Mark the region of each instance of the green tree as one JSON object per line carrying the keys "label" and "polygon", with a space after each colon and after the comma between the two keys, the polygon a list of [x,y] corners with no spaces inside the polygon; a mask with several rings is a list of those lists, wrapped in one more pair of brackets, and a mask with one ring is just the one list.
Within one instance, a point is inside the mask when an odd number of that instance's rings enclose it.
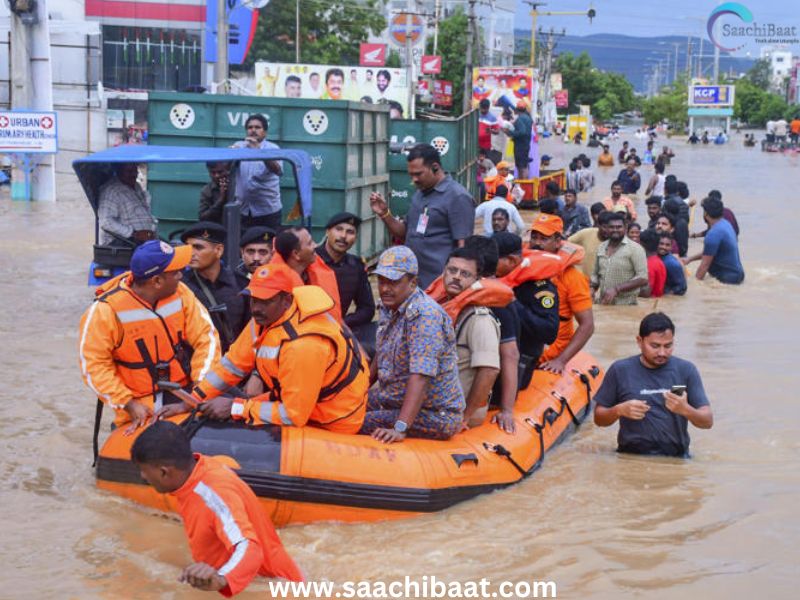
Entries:
{"label": "green tree", "polygon": [[666,119],[676,128],[682,129],[688,119],[687,113],[688,109],[688,89],[685,77],[681,77],[672,83],[669,87],[663,88],[660,94],[651,98],[644,100],[642,104],[642,111],[645,122],[654,123]]}
{"label": "green tree", "polygon": [[758,59],[750,69],[745,76],[747,80],[755,86],[766,91],[770,88],[771,82],[771,67],[768,59]]}
{"label": "green tree", "polygon": [[[300,62],[323,64],[359,64],[359,43],[367,40],[370,34],[376,35],[386,27],[382,0],[363,0],[358,3],[348,0],[300,0]],[[243,67],[250,69],[256,61],[295,62],[296,54],[295,44],[296,32],[296,0],[272,0],[260,12],[258,24],[251,50]]]}
{"label": "green tree", "polygon": [[573,113],[578,112],[578,106],[584,104],[590,105],[593,116],[602,121],[609,120],[614,114],[631,110],[637,105],[632,85],[624,76],[618,73],[602,72],[595,68],[588,53],[584,52],[577,56],[567,53],[560,55],[554,63],[553,72],[561,72],[563,88],[568,89],[570,104],[566,112]]}

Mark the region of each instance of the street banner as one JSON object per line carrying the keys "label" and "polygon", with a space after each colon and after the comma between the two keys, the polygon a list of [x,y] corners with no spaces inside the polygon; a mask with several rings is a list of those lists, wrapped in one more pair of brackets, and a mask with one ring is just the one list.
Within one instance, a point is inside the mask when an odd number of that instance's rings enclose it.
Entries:
{"label": "street banner", "polygon": [[407,70],[397,68],[380,68],[333,65],[257,62],[255,66],[255,91],[258,96],[285,98],[322,99],[333,99],[379,103],[398,102],[403,109],[404,116],[408,115],[408,93]]}
{"label": "street banner", "polygon": [[563,89],[561,90],[555,91],[553,95],[555,103],[556,108],[567,108],[569,105],[569,101],[568,90]]}
{"label": "street banner", "polygon": [[503,108],[508,107],[513,109],[520,100],[524,101],[530,111],[534,104],[533,100],[536,98],[537,86],[534,69],[527,67],[479,67],[473,69],[473,82],[472,105],[476,108],[482,99],[489,99],[493,107]]}
{"label": "street banner", "polygon": [[440,106],[447,107],[451,107],[453,104],[453,86],[452,81],[444,80],[433,80],[433,103]]}

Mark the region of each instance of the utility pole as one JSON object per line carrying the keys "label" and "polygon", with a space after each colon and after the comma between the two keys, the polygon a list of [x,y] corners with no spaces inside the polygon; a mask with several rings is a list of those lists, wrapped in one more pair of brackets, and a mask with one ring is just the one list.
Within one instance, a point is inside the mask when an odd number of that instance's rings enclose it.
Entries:
{"label": "utility pole", "polygon": [[553,28],[550,28],[545,49],[544,73],[543,80],[544,84],[543,99],[543,106],[544,118],[546,127],[551,124],[548,120],[549,111],[544,109],[548,108],[550,102],[551,90],[551,83],[552,61],[553,53],[556,43],[555,38],[559,36],[565,36],[565,29],[559,34],[554,32]]}
{"label": "utility pole", "polygon": [[434,7],[434,32],[433,51],[433,55],[437,55],[438,43],[439,22],[440,14],[440,0],[435,0]]}
{"label": "utility pole", "polygon": [[697,60],[697,77],[702,79],[703,75],[702,63],[703,49],[703,35],[700,35],[699,38],[700,39],[699,52]]}
{"label": "utility pole", "polygon": [[214,71],[214,77],[216,85],[216,93],[223,94],[228,92],[228,39],[227,4],[226,0],[217,0],[217,58]]}
{"label": "utility pole", "polygon": [[489,52],[489,64],[494,66],[494,55],[495,33],[495,0],[490,0],[490,7],[491,15],[490,13]]}
{"label": "utility pole", "polygon": [[679,46],[680,44],[676,42],[672,42],[675,48],[674,72],[673,77],[673,81],[677,80],[678,69],[679,51]]}
{"label": "utility pole", "polygon": [[473,45],[475,33],[475,5],[477,0],[469,0],[468,19],[468,28],[466,44],[466,59],[465,64],[464,87],[462,106],[463,113],[467,113],[471,108],[471,95],[472,81],[473,59]]}
{"label": "utility pole", "polygon": [[692,41],[691,36],[687,36],[687,54],[686,61],[687,81],[691,81],[692,75],[691,65],[692,47]]}
{"label": "utility pole", "polygon": [[585,16],[589,18],[591,24],[592,19],[596,16],[596,12],[591,3],[589,8],[585,11],[546,11],[542,12],[538,11],[538,7],[546,5],[546,2],[538,2],[529,0],[524,1],[531,6],[532,27],[531,28],[531,42],[530,63],[531,67],[536,68],[535,57],[535,44],[537,21],[538,15],[547,16]]}
{"label": "utility pole", "polygon": [[296,63],[300,64],[300,56],[301,52],[300,41],[300,0],[296,0],[296,34],[295,38],[296,54]]}
{"label": "utility pole", "polygon": [[[24,21],[20,14],[12,11],[9,16],[10,108],[15,111],[53,111],[51,49],[47,0],[38,0],[30,10],[32,19]],[[11,195],[12,199],[47,201],[56,201],[55,166],[55,154],[39,154],[34,157],[27,153],[11,155],[15,158],[12,168]]]}
{"label": "utility pole", "polygon": [[414,102],[416,82],[414,76],[414,65],[412,49],[412,37],[413,17],[411,0],[407,0],[406,7],[407,11],[406,16],[406,30],[405,43],[406,63],[408,71],[408,104],[409,116],[413,119],[415,115],[413,106]]}

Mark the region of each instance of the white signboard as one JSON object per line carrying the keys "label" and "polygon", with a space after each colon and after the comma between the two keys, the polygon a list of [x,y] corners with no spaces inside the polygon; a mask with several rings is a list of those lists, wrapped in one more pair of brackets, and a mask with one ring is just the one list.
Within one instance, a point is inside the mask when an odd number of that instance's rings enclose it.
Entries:
{"label": "white signboard", "polygon": [[54,153],[58,152],[57,127],[57,116],[55,112],[0,111],[0,153]]}

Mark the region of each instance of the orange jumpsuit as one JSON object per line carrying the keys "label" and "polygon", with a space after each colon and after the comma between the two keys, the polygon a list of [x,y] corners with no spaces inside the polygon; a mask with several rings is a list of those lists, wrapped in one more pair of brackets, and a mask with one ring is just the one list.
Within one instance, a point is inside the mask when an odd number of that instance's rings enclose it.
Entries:
{"label": "orange jumpsuit", "polygon": [[233,471],[213,458],[196,454],[197,463],[187,481],[172,494],[176,499],[194,562],[203,562],[215,568],[226,580],[228,585],[219,592],[229,598],[244,590],[256,575],[284,578],[293,581],[303,581],[302,573],[284,548],[271,522],[264,512],[255,494]]}
{"label": "orange jumpsuit", "polygon": [[79,359],[83,379],[101,401],[116,409],[115,425],[119,426],[131,420],[124,408],[129,401],[135,399],[154,409],[157,379],[166,379],[184,386],[204,379],[212,364],[220,358],[220,341],[208,313],[189,288],[180,282],[175,294],[162,300],[154,307],[150,306],[130,289],[131,275],[128,273],[109,282],[98,290],[98,297],[82,316],[79,333]]}
{"label": "orange jumpsuit", "polygon": [[253,319],[204,380],[195,387],[194,395],[204,401],[216,397],[256,369],[267,388],[264,394],[233,404],[232,416],[258,425],[267,423],[300,427],[309,424],[342,433],[357,433],[363,421],[369,384],[369,370],[353,336],[329,314],[333,300],[318,286],[301,286],[294,289],[292,306],[269,328],[260,328]]}

